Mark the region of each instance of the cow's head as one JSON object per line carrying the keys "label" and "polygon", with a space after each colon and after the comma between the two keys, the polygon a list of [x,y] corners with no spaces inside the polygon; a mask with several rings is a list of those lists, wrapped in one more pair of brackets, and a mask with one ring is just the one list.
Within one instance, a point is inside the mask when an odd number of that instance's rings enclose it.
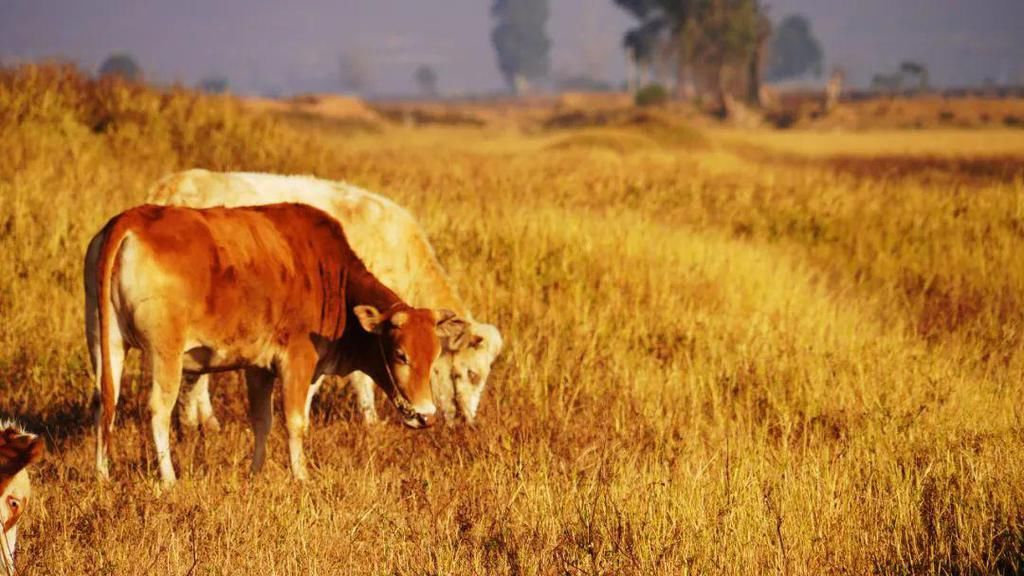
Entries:
{"label": "cow's head", "polygon": [[494,325],[469,321],[463,330],[452,338],[442,339],[442,359],[437,364],[435,370],[435,379],[438,388],[435,392],[442,404],[451,404],[451,399],[454,395],[454,407],[459,415],[470,423],[474,422],[481,397],[486,385],[492,364],[503,347],[503,341],[499,331]]}
{"label": "cow's head", "polygon": [[31,487],[27,467],[40,459],[44,451],[44,442],[39,436],[26,433],[17,426],[7,425],[0,432],[0,500],[0,522],[2,522],[2,539],[0,543],[2,563],[5,574],[14,574],[14,563],[17,535],[17,525],[28,505],[31,494]]}
{"label": "cow's head", "polygon": [[441,350],[440,338],[454,338],[465,326],[451,311],[401,307],[382,312],[371,305],[355,306],[353,310],[363,329],[375,335],[376,345],[382,361],[379,367],[374,364],[372,377],[385,391],[401,415],[405,424],[413,428],[429,427],[436,419],[437,410],[432,395],[430,379],[433,365]]}

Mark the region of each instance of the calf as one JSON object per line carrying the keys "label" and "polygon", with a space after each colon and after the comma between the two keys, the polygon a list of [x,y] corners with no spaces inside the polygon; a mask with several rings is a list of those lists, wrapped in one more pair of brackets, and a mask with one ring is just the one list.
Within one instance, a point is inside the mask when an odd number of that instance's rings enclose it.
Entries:
{"label": "calf", "polygon": [[251,470],[258,473],[265,459],[265,445],[271,422],[271,399],[274,376],[281,378],[291,471],[298,480],[307,477],[302,445],[307,426],[312,384],[325,374],[345,375],[355,370],[370,374],[384,389],[409,427],[430,426],[436,414],[429,383],[431,368],[440,351],[439,336],[454,338],[461,326],[450,312],[410,307],[369,272],[350,248],[340,224],[319,209],[297,204],[279,204],[256,207],[196,209],[148,205],[133,208],[113,218],[91,242],[85,272],[87,301],[94,296],[97,321],[93,330],[87,321],[87,335],[99,392],[96,464],[100,477],[109,477],[107,457],[124,358],[129,348],[141,348],[153,375],[150,402],[153,435],[163,482],[176,480],[169,446],[169,424],[182,378],[192,382],[203,373],[244,368],[248,390],[250,419],[256,440]]}

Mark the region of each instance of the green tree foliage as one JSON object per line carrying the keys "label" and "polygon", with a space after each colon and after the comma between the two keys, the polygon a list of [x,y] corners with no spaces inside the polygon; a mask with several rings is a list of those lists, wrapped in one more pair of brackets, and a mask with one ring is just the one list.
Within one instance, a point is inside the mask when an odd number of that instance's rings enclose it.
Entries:
{"label": "green tree foliage", "polygon": [[643,23],[632,29],[627,31],[623,39],[623,46],[630,51],[634,59],[638,62],[647,63],[652,61],[655,57],[655,52],[659,38],[662,33],[664,26],[664,22],[654,19]]}
{"label": "green tree foliage", "polygon": [[764,34],[763,29],[765,23],[762,14],[762,6],[755,0],[705,0],[692,2],[691,19],[686,22],[688,26],[684,39],[688,39],[689,48],[692,52],[691,59],[710,63],[719,67],[731,64],[743,63],[754,55]]}
{"label": "green tree foliage", "polygon": [[434,68],[429,65],[421,65],[415,70],[414,78],[421,92],[425,96],[436,96],[438,93],[438,76]]}
{"label": "green tree foliage", "polygon": [[658,106],[665,103],[668,99],[669,95],[665,88],[659,84],[649,84],[638,90],[634,97],[634,101],[637,106],[642,107]]}
{"label": "green tree foliage", "polygon": [[661,9],[659,0],[614,0],[616,4],[629,13],[638,20],[638,25],[626,32],[623,38],[623,46],[629,50],[638,62],[650,62],[654,57],[658,39],[668,22]]}
{"label": "green tree foliage", "polygon": [[110,54],[97,71],[101,77],[112,76],[118,76],[126,80],[135,81],[141,81],[143,78],[142,68],[137,63],[133,56],[125,52]]}
{"label": "green tree foliage", "polygon": [[638,20],[638,25],[626,33],[622,43],[632,50],[639,61],[643,56],[658,57],[649,48],[662,39],[672,42],[676,49],[671,51],[677,66],[677,80],[681,83],[687,74],[697,77],[706,89],[721,93],[726,89],[728,71],[744,69],[745,83],[755,93],[760,81],[760,66],[762,47],[770,32],[770,26],[762,0],[614,0],[616,4]]}
{"label": "green tree foliage", "polygon": [[775,81],[799,77],[812,72],[817,77],[821,75],[823,63],[823,52],[819,41],[814,35],[809,21],[803,15],[796,14],[785,17],[779,24],[771,36],[766,74],[768,80]]}
{"label": "green tree foliage", "polygon": [[548,0],[493,0],[492,13],[495,23],[491,38],[496,51],[499,68],[511,89],[519,91],[525,87],[527,82],[546,77],[549,71],[549,55],[551,44],[545,28],[549,15]]}
{"label": "green tree foliage", "polygon": [[619,7],[628,12],[637,19],[642,22],[651,17],[658,15],[662,7],[662,3],[658,0],[613,0]]}

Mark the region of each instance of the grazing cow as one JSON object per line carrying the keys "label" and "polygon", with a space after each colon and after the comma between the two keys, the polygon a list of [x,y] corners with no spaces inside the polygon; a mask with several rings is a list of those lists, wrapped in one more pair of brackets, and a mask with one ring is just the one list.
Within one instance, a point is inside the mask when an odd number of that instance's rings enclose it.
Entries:
{"label": "grazing cow", "polygon": [[[322,209],[342,223],[351,246],[370,271],[406,301],[418,306],[449,308],[467,323],[465,329],[457,338],[442,339],[443,353],[435,364],[432,385],[435,400],[449,423],[457,414],[473,423],[493,362],[503,346],[501,334],[495,326],[475,321],[442,269],[424,232],[409,212],[387,198],[347,184],[310,177],[243,173],[218,173],[194,169],[167,176],[155,185],[149,195],[148,202],[196,207],[260,205],[277,202],[299,202]],[[218,425],[209,400],[207,378],[203,376],[186,396],[184,422],[195,427],[201,419],[205,428],[216,429]],[[372,379],[357,371],[349,376],[366,422],[377,422]]]}
{"label": "grazing cow", "polygon": [[0,424],[0,482],[0,520],[3,526],[3,537],[1,558],[5,574],[11,575],[15,574],[14,563],[17,539],[17,525],[27,508],[31,494],[31,485],[27,467],[42,458],[45,446],[42,438],[26,432],[17,425],[5,422]]}
{"label": "grazing cow", "polygon": [[101,400],[97,416],[97,468],[101,477],[108,477],[107,457],[125,352],[141,347],[152,374],[152,427],[162,480],[169,485],[176,480],[168,442],[170,419],[181,381],[214,371],[245,369],[254,439],[253,473],[261,470],[272,414],[271,394],[275,375],[281,378],[291,471],[298,480],[307,476],[302,444],[308,425],[311,384],[325,374],[345,375],[355,370],[370,374],[384,389],[410,428],[431,425],[436,414],[429,383],[431,368],[440,351],[439,336],[457,339],[459,326],[451,312],[410,307],[371,274],[349,247],[340,223],[321,211],[302,204],[277,204],[257,207],[195,209],[144,204],[112,218],[90,243],[85,272],[87,311],[87,334]]}

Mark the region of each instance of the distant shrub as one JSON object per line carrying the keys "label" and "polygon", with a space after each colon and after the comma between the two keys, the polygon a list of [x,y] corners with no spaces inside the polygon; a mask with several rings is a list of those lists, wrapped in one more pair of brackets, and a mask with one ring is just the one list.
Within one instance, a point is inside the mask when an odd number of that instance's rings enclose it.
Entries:
{"label": "distant shrub", "polygon": [[669,98],[668,92],[661,84],[650,84],[638,90],[635,96],[634,101],[637,106],[644,107],[661,105],[667,102]]}
{"label": "distant shrub", "polygon": [[143,81],[143,75],[142,69],[132,55],[125,53],[113,53],[100,66],[98,73],[101,77],[112,76],[117,76],[130,81]]}
{"label": "distant shrub", "polygon": [[198,83],[197,87],[204,92],[215,94],[220,94],[226,92],[229,86],[229,82],[227,78],[222,76],[211,76],[203,79]]}

